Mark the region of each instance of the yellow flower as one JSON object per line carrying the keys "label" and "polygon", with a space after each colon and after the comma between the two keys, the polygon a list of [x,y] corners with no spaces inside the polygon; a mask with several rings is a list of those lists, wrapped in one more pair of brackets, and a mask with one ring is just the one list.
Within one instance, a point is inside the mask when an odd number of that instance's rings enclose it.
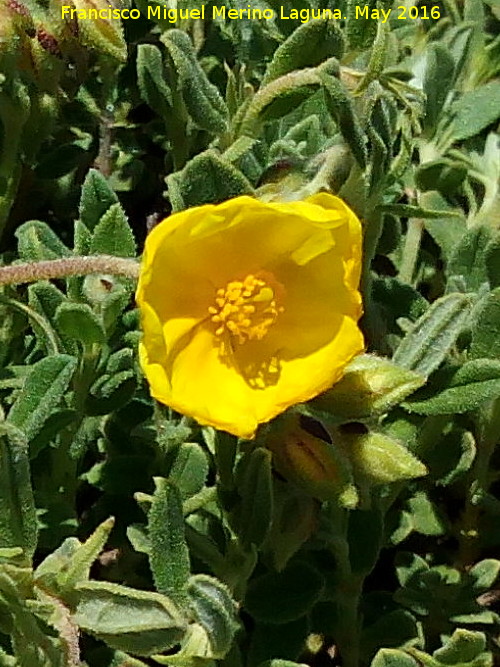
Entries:
{"label": "yellow flower", "polygon": [[205,205],[177,213],[156,226],[147,238],[136,298],[142,314],[143,336],[140,346],[140,361],[154,398],[204,425],[210,425],[245,438],[252,438],[259,424],[268,421],[292,405],[309,400],[339,380],[347,363],[363,349],[363,338],[357,324],[362,308],[358,288],[361,260],[361,224],[352,211],[339,199],[323,192],[302,201],[286,203],[264,203],[244,195],[217,205]]}

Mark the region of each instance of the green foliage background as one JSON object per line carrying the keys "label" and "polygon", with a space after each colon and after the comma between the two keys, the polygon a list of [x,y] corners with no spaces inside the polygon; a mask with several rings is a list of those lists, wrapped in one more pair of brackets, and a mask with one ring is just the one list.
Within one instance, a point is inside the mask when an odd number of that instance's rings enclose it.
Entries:
{"label": "green foliage background", "polygon": [[[368,2],[371,10],[394,8],[388,23],[356,18],[354,1],[339,0],[344,20],[211,20],[147,21],[147,0],[136,0],[143,18],[122,22],[62,20],[59,0],[1,0],[0,5],[0,243],[0,667],[142,667],[159,664],[186,667],[292,667],[299,664],[386,667],[485,667],[500,663],[500,485],[500,90],[500,6],[497,0],[425,1],[416,5],[418,18],[402,20],[399,4]],[[368,348],[332,390],[261,429],[255,442],[242,442],[153,404],[137,363],[138,314],[133,301],[135,263],[148,229],[170,212],[247,193],[267,200],[298,199],[325,188],[346,200],[364,222],[363,325]],[[284,433],[292,421],[310,434],[311,457],[285,444]],[[322,9],[326,1],[255,1],[251,8]],[[44,260],[71,260],[91,256],[70,273],[39,272]],[[105,258],[107,270],[91,268],[92,259],[104,255],[130,260],[120,264]],[[76,8],[102,7],[99,0],[72,0]],[[179,0],[179,8],[199,8],[199,2]],[[230,0],[226,7],[247,8],[247,3]]]}

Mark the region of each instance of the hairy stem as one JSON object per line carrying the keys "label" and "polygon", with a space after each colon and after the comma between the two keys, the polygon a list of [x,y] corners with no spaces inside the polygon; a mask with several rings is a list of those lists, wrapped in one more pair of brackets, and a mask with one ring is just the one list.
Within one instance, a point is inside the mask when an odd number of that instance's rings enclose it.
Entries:
{"label": "hairy stem", "polygon": [[80,256],[11,265],[0,267],[0,285],[28,283],[38,281],[100,273],[105,273],[125,276],[132,279],[137,279],[139,272],[139,263],[132,259],[121,258],[108,255],[96,255],[94,256]]}

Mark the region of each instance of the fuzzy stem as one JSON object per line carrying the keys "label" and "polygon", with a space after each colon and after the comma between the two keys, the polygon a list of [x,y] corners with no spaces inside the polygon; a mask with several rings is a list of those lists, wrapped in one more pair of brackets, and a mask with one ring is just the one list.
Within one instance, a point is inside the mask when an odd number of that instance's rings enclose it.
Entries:
{"label": "fuzzy stem", "polygon": [[125,276],[132,279],[137,279],[139,274],[139,265],[135,260],[106,255],[97,255],[95,256],[80,256],[11,265],[0,267],[0,285],[28,283],[40,280],[46,280],[99,273],[105,273]]}
{"label": "fuzzy stem", "polygon": [[408,227],[403,252],[400,271],[398,277],[401,282],[406,282],[411,284],[417,262],[424,225],[422,220],[411,218],[408,222]]}

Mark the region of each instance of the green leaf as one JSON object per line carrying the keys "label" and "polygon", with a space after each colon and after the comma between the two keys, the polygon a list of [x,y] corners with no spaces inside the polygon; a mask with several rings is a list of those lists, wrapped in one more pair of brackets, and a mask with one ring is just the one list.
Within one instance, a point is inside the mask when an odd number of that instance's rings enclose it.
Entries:
{"label": "green leaf", "polygon": [[367,152],[367,138],[364,132],[354,109],[353,102],[347,90],[341,81],[336,77],[325,72],[321,72],[320,77],[325,93],[328,108],[332,116],[336,121],[343,138],[346,143],[349,147],[358,164],[362,167],[366,166]]}
{"label": "green leaf", "polygon": [[140,92],[142,98],[156,113],[165,118],[171,113],[173,104],[172,93],[167,82],[161,51],[158,47],[152,44],[139,44],[137,48],[137,79]]}
{"label": "green leaf", "polygon": [[453,103],[450,110],[451,118],[451,129],[455,141],[467,139],[479,133],[488,126],[497,121],[500,117],[500,81],[491,81],[474,90],[465,92],[457,101]]}
{"label": "green leaf", "polygon": [[450,90],[454,83],[455,65],[454,59],[446,46],[437,42],[431,42],[428,47],[426,55],[426,67],[423,84],[425,95],[424,118],[424,129],[435,128],[437,121],[445,103]]}
{"label": "green leaf", "polygon": [[264,547],[271,555],[274,566],[277,571],[283,570],[290,559],[311,535],[316,527],[318,506],[315,499],[298,491],[294,493],[288,485],[275,479],[273,485],[274,509],[273,518],[270,531]]}
{"label": "green leaf", "polygon": [[258,621],[273,625],[277,624],[288,623],[305,615],[320,598],[324,585],[323,579],[316,569],[304,562],[293,562],[288,565],[285,570],[280,573],[269,572],[250,581],[245,599],[245,608]]}
{"label": "green leaf", "polygon": [[342,444],[344,451],[349,458],[354,469],[355,479],[358,474],[372,484],[382,484],[419,477],[428,474],[425,466],[399,442],[381,433],[370,432],[366,434],[342,433]]}
{"label": "green leaf", "polygon": [[440,441],[439,447],[435,447],[426,457],[426,460],[432,473],[432,475],[438,485],[447,486],[453,483],[467,472],[471,468],[477,453],[476,441],[471,432],[466,430],[453,428],[450,432],[445,435]]}
{"label": "green leaf", "polygon": [[62,336],[82,342],[86,347],[95,343],[106,343],[106,336],[103,327],[99,319],[87,304],[75,303],[64,301],[58,307],[55,314],[55,323]]}
{"label": "green leaf", "polygon": [[190,572],[190,566],[189,555],[185,539],[184,519],[180,494],[176,486],[167,480],[158,477],[154,478],[155,488],[153,499],[148,515],[148,530],[150,545],[149,562],[157,590],[169,596],[182,606],[187,602],[187,589]]}
{"label": "green leaf", "polygon": [[468,576],[473,580],[473,588],[476,593],[481,593],[491,588],[497,579],[500,573],[500,560],[489,558],[476,563],[468,572]]}
{"label": "green leaf", "polygon": [[434,505],[430,500],[426,492],[422,491],[417,491],[407,502],[413,530],[425,535],[432,536],[444,535],[446,531],[446,524],[439,515]]}
{"label": "green leaf", "polygon": [[172,466],[169,473],[169,478],[178,488],[183,500],[195,495],[203,488],[207,478],[209,469],[207,457],[205,451],[196,443],[184,443],[179,448],[177,452]]}
{"label": "green leaf", "polygon": [[421,204],[427,209],[437,209],[442,210],[442,217],[439,219],[425,219],[424,224],[425,228],[439,246],[446,261],[454,254],[457,244],[464,235],[467,228],[465,217],[459,217],[455,215],[457,211],[451,207],[449,203],[438,192],[432,191],[421,193],[420,198]]}
{"label": "green leaf", "polygon": [[235,167],[213,150],[207,150],[189,161],[184,169],[167,177],[169,196],[175,211],[208,203],[218,203],[237,196],[253,193],[253,188],[244,175]]}
{"label": "green leaf", "polygon": [[[375,37],[377,26],[377,21],[371,18],[359,17],[358,10],[360,6],[355,0],[347,0],[346,23],[345,27],[348,45],[349,49],[354,51],[366,48],[372,44]],[[363,10],[366,6],[368,10],[368,16],[371,17],[371,11],[377,8],[375,0],[370,0],[370,2],[363,5]]]}
{"label": "green leaf", "polygon": [[238,514],[238,531],[243,544],[248,548],[252,544],[258,547],[262,544],[266,537],[270,528],[273,509],[272,474],[271,465],[271,452],[263,448],[257,448],[241,459],[236,472],[236,481],[241,499],[241,503]]}
{"label": "green leaf", "polygon": [[37,544],[37,537],[38,529],[33,494],[31,483],[27,444],[24,434],[12,425],[4,422],[0,427],[0,506],[2,510],[0,514],[0,548],[22,547],[26,564],[30,564]]}
{"label": "green leaf", "polygon": [[52,552],[48,554],[35,570],[34,575],[35,582],[40,582],[46,590],[55,594],[60,594],[60,581],[64,579],[73,557],[81,546],[81,542],[75,537],[68,537]]}
{"label": "green leaf", "polygon": [[178,85],[186,108],[193,122],[199,127],[215,134],[219,134],[225,131],[227,127],[228,112],[225,103],[218,90],[208,79],[197,60],[193,46],[187,34],[181,30],[171,29],[163,33],[162,39],[172,59],[178,78]]}
{"label": "green leaf", "polygon": [[484,260],[485,262],[487,275],[491,288],[500,287],[500,234],[497,233],[487,245],[485,249]]}
{"label": "green leaf", "polygon": [[419,629],[416,621],[413,615],[406,610],[401,609],[385,612],[381,612],[378,606],[376,618],[374,622],[363,627],[361,638],[361,651],[363,655],[373,655],[380,646],[391,647],[403,646],[415,642],[419,635]]}
{"label": "green leaf", "polygon": [[277,48],[272,59],[267,68],[261,86],[266,85],[275,79],[292,71],[308,67],[314,67],[319,65],[325,60],[331,57],[341,60],[344,49],[344,42],[342,33],[334,21],[326,19],[320,19],[302,24]]}
{"label": "green leaf", "polygon": [[187,623],[172,601],[167,597],[158,593],[139,590],[108,582],[91,581],[80,585],[75,589],[76,599],[73,620],[83,631],[93,635],[113,648],[141,656],[147,656],[171,649],[182,639]]}
{"label": "green leaf", "polygon": [[486,265],[486,252],[493,235],[491,228],[484,225],[478,225],[468,230],[456,247],[448,263],[448,276],[461,276],[469,290],[475,291],[488,281],[488,275]]}
{"label": "green leaf", "polygon": [[433,653],[433,657],[441,663],[445,665],[457,665],[471,662],[482,653],[486,650],[486,638],[484,633],[471,631],[460,628],[457,628],[453,633],[444,646]]}
{"label": "green leaf", "polygon": [[95,416],[110,413],[126,405],[132,398],[137,386],[135,370],[131,369],[104,374],[93,383],[85,399],[85,410],[86,414]]}
{"label": "green leaf", "polygon": [[7,421],[24,432],[28,440],[32,440],[40,431],[44,424],[65,397],[78,361],[72,356],[60,354],[47,357],[33,365],[21,391],[8,414]]}
{"label": "green leaf", "polygon": [[90,537],[74,551],[66,569],[64,573],[60,578],[60,585],[63,593],[70,593],[75,586],[86,581],[89,577],[91,567],[104,547],[114,526],[114,518],[112,516],[98,526]]}
{"label": "green leaf", "polygon": [[399,552],[396,557],[396,572],[400,586],[404,587],[411,583],[415,579],[417,579],[419,575],[428,571],[429,567],[425,560],[418,555],[407,552]]}
{"label": "green leaf", "polygon": [[[83,185],[79,207],[79,211],[81,222],[92,232],[104,214],[108,211],[110,207],[118,202],[118,198],[102,174],[98,170],[92,169],[88,172]],[[79,248],[80,244],[78,242],[78,251],[75,242],[75,250],[80,254],[86,254]]]}
{"label": "green leaf", "polygon": [[419,663],[414,659],[402,650],[396,649],[385,648],[378,651],[371,663],[370,667],[418,667]]}
{"label": "green leaf", "polygon": [[[432,210],[416,205],[395,203],[393,204],[382,204],[377,209],[384,213],[389,213],[397,216],[404,217],[428,219],[441,219],[443,216],[443,210]],[[462,217],[462,214],[456,211],[450,211],[447,216],[454,217]]]}
{"label": "green leaf", "polygon": [[15,235],[18,240],[18,251],[20,259],[28,262],[57,259],[71,255],[70,251],[46,223],[34,220],[23,224],[16,230]]}
{"label": "green leaf", "polygon": [[236,619],[236,606],[227,587],[216,579],[202,574],[198,574],[190,578],[188,587],[189,603],[194,612],[196,621],[205,629],[210,643],[212,658],[223,658],[230,650],[236,630],[238,626]]}
{"label": "green leaf", "polygon": [[414,371],[424,376],[430,375],[445,359],[466,324],[470,310],[470,301],[467,296],[459,293],[453,293],[437,299],[430,307],[417,321],[413,327],[400,343],[393,356],[393,363]]}
{"label": "green leaf", "polygon": [[112,205],[101,218],[98,224],[95,226],[92,238],[90,250],[91,254],[107,254],[122,257],[135,257],[136,253],[136,246],[133,233],[121,206],[119,203]]}
{"label": "green leaf", "polygon": [[485,402],[500,397],[500,361],[479,359],[467,362],[454,372],[445,389],[428,398],[421,398],[419,394],[426,396],[424,390],[405,403],[404,407],[411,412],[428,415],[449,414],[463,413],[477,408]]}
{"label": "green leaf", "polygon": [[500,288],[497,288],[487,295],[480,306],[482,306],[474,319],[472,330],[472,340],[470,348],[470,357],[475,358],[485,357],[488,358],[500,358]]}

